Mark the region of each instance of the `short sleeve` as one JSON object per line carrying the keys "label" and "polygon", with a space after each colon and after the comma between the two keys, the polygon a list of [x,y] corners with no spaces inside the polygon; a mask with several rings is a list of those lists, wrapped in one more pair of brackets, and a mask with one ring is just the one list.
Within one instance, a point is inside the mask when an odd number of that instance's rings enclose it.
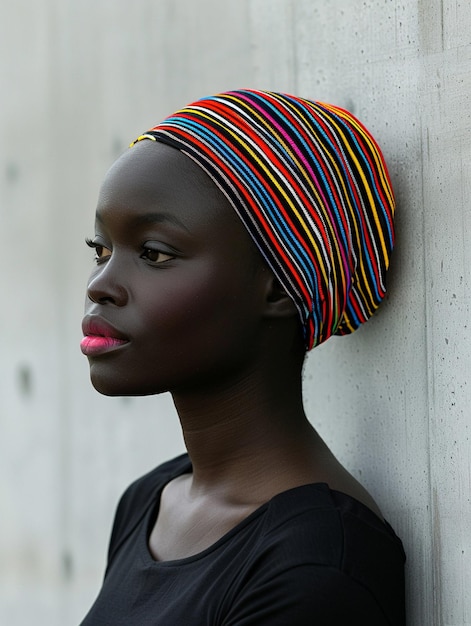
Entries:
{"label": "short sleeve", "polygon": [[370,591],[351,578],[335,568],[315,565],[303,565],[291,569],[266,580],[260,580],[252,587],[247,587],[234,602],[228,614],[223,621],[223,626],[339,626],[357,624],[364,626],[403,626],[403,622],[392,623],[386,617]]}

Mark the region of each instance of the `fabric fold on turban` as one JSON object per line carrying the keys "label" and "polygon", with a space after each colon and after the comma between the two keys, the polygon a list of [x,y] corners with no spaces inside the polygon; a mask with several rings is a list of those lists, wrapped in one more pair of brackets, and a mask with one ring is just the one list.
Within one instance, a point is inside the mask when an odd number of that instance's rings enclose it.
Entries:
{"label": "fabric fold on turban", "polygon": [[336,106],[280,93],[251,90],[235,90],[203,98],[176,112],[136,140],[151,139],[169,144],[183,152],[202,168],[223,192],[249,232],[261,253],[283,287],[296,304],[303,325],[306,346],[308,350],[335,334],[342,335],[353,332],[375,312],[386,293],[385,277],[394,243],[394,197],[385,161],[378,145],[366,128],[349,112]]}

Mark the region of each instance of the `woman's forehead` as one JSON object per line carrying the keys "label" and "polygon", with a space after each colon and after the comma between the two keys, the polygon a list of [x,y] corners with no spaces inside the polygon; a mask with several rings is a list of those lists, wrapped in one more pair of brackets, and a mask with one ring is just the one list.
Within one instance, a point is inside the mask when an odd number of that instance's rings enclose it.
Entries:
{"label": "woman's forehead", "polygon": [[119,158],[109,170],[102,185],[97,206],[97,222],[107,226],[118,220],[132,224],[156,223],[161,222],[173,223],[189,233],[195,233],[204,230],[221,239],[237,240],[254,248],[254,253],[259,254],[249,234],[225,196],[205,172],[187,156],[176,149],[161,143],[149,141],[141,141]]}
{"label": "woman's forehead", "polygon": [[159,191],[177,189],[184,184],[198,192],[217,193],[218,189],[201,168],[192,162],[192,160],[176,149],[165,144],[156,142],[143,141],[121,155],[108,171],[104,183],[104,187],[110,184],[117,188],[142,189],[154,192]]}

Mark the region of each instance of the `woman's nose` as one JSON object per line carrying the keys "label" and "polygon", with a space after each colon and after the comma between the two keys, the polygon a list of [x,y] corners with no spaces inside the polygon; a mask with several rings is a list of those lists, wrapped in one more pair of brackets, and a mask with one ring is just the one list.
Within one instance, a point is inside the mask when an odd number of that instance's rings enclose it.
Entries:
{"label": "woman's nose", "polygon": [[128,292],[119,277],[120,273],[116,265],[111,257],[103,267],[98,267],[96,272],[92,276],[89,281],[87,289],[87,295],[88,299],[97,304],[113,304],[117,306],[124,306],[128,300]]}

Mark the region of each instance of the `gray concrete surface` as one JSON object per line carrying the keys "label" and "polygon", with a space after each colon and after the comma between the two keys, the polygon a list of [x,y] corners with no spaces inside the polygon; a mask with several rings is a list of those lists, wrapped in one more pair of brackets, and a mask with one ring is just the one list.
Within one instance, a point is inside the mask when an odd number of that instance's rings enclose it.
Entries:
{"label": "gray concrete surface", "polygon": [[97,592],[103,572],[108,535],[116,501],[128,482],[183,448],[171,398],[103,399],[90,388],[86,361],[78,350],[84,289],[92,257],[82,240],[92,233],[95,198],[105,170],[135,136],[184,103],[208,93],[243,86],[287,91],[348,107],[375,133],[387,157],[398,201],[398,240],[387,303],[375,318],[351,337],[333,339],[310,355],[305,373],[306,402],[310,417],[345,464],[370,489],[404,541],[408,556],[408,623],[412,626],[471,626],[470,309],[471,5],[455,0],[332,0],[134,0],[41,0],[0,2],[0,625],[77,625]]}

